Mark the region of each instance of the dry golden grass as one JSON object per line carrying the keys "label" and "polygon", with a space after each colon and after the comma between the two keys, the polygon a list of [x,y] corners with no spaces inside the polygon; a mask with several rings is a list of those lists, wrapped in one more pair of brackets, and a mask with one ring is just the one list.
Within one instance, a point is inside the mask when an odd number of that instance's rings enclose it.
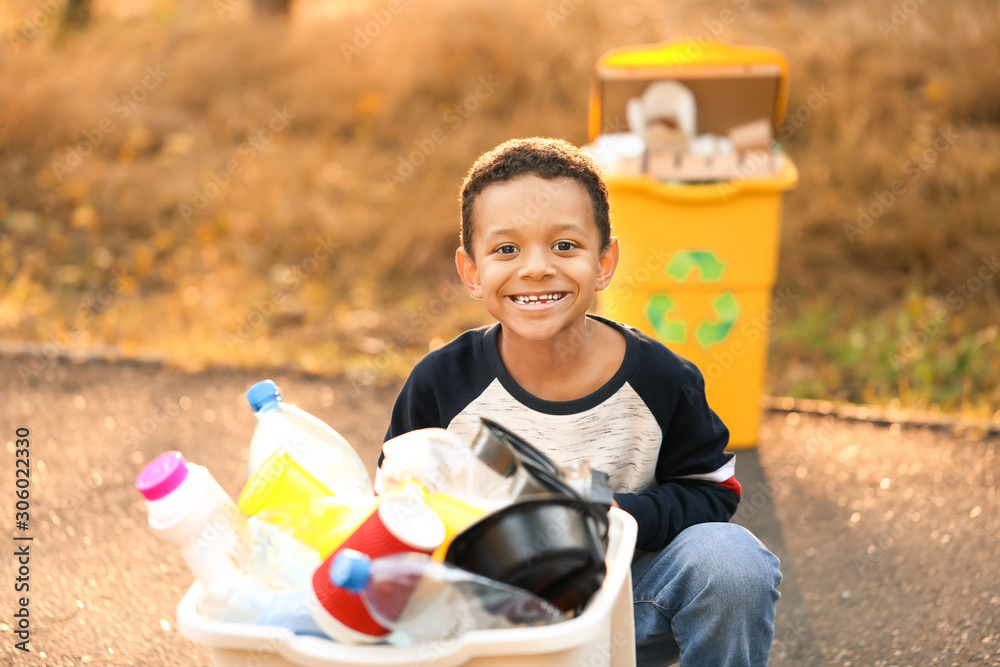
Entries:
{"label": "dry golden grass", "polygon": [[[772,46],[785,53],[792,69],[786,148],[801,170],[801,184],[787,196],[778,284],[803,295],[794,318],[818,309],[835,311],[834,328],[864,317],[893,317],[909,292],[943,299],[957,285],[966,283],[1000,244],[1000,7],[991,2],[907,3],[734,1],[664,3],[651,0],[484,3],[406,2],[364,47],[345,56],[344,49],[388,3],[302,3],[290,23],[253,21],[246,0],[154,0],[123,18],[109,2],[86,33],[57,40],[51,22],[29,39],[24,27],[45,3],[8,2],[0,16],[0,221],[0,329],[5,337],[120,346],[127,350],[159,350],[191,369],[219,360],[258,366],[289,362],[314,371],[353,373],[367,381],[393,379],[429,347],[485,317],[455,286],[450,260],[457,241],[457,190],[465,171],[479,153],[512,136],[547,135],[585,142],[588,90],[596,57],[615,46],[691,37]],[[957,336],[974,336],[1000,319],[998,278],[948,316]],[[846,229],[897,180],[904,185],[891,206],[852,240]],[[400,183],[388,179],[410,155],[423,159]],[[795,384],[772,365],[772,385],[780,390]],[[234,163],[240,170],[219,189],[213,183]],[[799,348],[782,362],[813,363]],[[73,168],[71,149],[93,149]]]}

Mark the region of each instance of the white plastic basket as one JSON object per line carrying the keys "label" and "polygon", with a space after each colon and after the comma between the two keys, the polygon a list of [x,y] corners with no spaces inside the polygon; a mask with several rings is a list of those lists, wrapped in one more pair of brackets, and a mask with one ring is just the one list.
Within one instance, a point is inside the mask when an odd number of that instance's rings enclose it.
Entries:
{"label": "white plastic basket", "polygon": [[384,645],[347,645],[316,637],[295,635],[282,628],[221,622],[203,617],[194,608],[203,587],[196,581],[188,590],[177,608],[178,631],[186,638],[210,647],[214,667],[333,667],[411,665],[429,667],[500,667],[515,664],[521,667],[632,667],[635,663],[634,628],[631,576],[631,564],[636,538],[636,523],[632,517],[620,509],[612,508],[610,512],[609,538],[606,558],[607,574],[602,585],[579,616],[565,622],[540,627],[470,631],[457,638],[407,647]]}

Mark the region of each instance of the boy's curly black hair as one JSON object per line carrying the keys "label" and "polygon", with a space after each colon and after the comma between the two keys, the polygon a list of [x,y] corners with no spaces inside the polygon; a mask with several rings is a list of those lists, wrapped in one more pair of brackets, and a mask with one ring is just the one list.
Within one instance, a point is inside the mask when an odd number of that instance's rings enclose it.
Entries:
{"label": "boy's curly black hair", "polygon": [[481,155],[472,166],[463,184],[461,194],[461,240],[463,248],[472,258],[473,210],[476,197],[488,186],[508,181],[525,174],[533,174],[546,179],[569,178],[576,180],[588,193],[591,199],[595,222],[600,235],[600,248],[602,252],[610,245],[611,231],[608,190],[599,169],[589,156],[571,143],[559,139],[533,137],[510,140]]}

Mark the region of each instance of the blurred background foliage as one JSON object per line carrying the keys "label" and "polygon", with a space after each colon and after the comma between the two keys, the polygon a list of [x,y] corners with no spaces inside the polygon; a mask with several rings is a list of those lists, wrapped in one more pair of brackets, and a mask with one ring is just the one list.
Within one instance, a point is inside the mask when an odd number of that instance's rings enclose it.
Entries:
{"label": "blurred background foliage", "polygon": [[[466,2],[435,0],[270,2],[265,12],[248,0],[112,0],[66,4],[57,0],[6,0],[0,16],[0,337],[65,346],[113,346],[127,354],[156,354],[189,371],[227,362],[261,369],[287,364],[314,373],[343,373],[361,384],[397,382],[420,356],[468,327],[490,321],[484,310],[467,296],[454,275],[459,183],[476,155],[513,136],[544,135],[585,143],[589,89],[596,57],[612,47],[687,38],[770,46],[786,53],[792,81],[783,143],[802,173],[799,186],[786,197],[777,287],[799,297],[771,326],[768,393],[955,410],[991,418],[1000,408],[1000,279],[995,262],[1000,242],[1000,7],[989,1],[867,3],[793,0]],[[889,206],[877,207],[897,180],[905,186]]]}

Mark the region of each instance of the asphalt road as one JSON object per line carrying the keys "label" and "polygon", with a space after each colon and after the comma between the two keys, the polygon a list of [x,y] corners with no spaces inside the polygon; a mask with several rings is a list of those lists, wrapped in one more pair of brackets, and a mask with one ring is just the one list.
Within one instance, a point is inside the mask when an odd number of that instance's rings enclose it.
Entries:
{"label": "asphalt road", "polygon": [[[191,375],[140,363],[71,362],[39,356],[0,356],[0,443],[4,443],[0,482],[0,554],[0,665],[211,665],[208,648],[186,640],[176,630],[175,607],[192,580],[179,554],[148,529],[143,501],[133,487],[134,477],[147,461],[166,450],[179,449],[191,461],[207,466],[230,494],[237,497],[244,480],[244,461],[255,420],[244,399],[246,387],[265,376],[239,371],[215,371]],[[737,473],[745,491],[736,521],[748,526],[781,558],[784,577],[771,665],[1000,665],[1000,498],[997,493],[998,439],[976,441],[938,431],[872,425],[793,413],[765,414],[759,448],[739,452]],[[346,380],[274,374],[287,400],[321,417],[344,435],[373,469],[396,387],[353,386]],[[15,527],[17,429],[29,429],[31,482],[28,529]],[[18,556],[14,556],[28,544],[30,654],[17,650]]]}

